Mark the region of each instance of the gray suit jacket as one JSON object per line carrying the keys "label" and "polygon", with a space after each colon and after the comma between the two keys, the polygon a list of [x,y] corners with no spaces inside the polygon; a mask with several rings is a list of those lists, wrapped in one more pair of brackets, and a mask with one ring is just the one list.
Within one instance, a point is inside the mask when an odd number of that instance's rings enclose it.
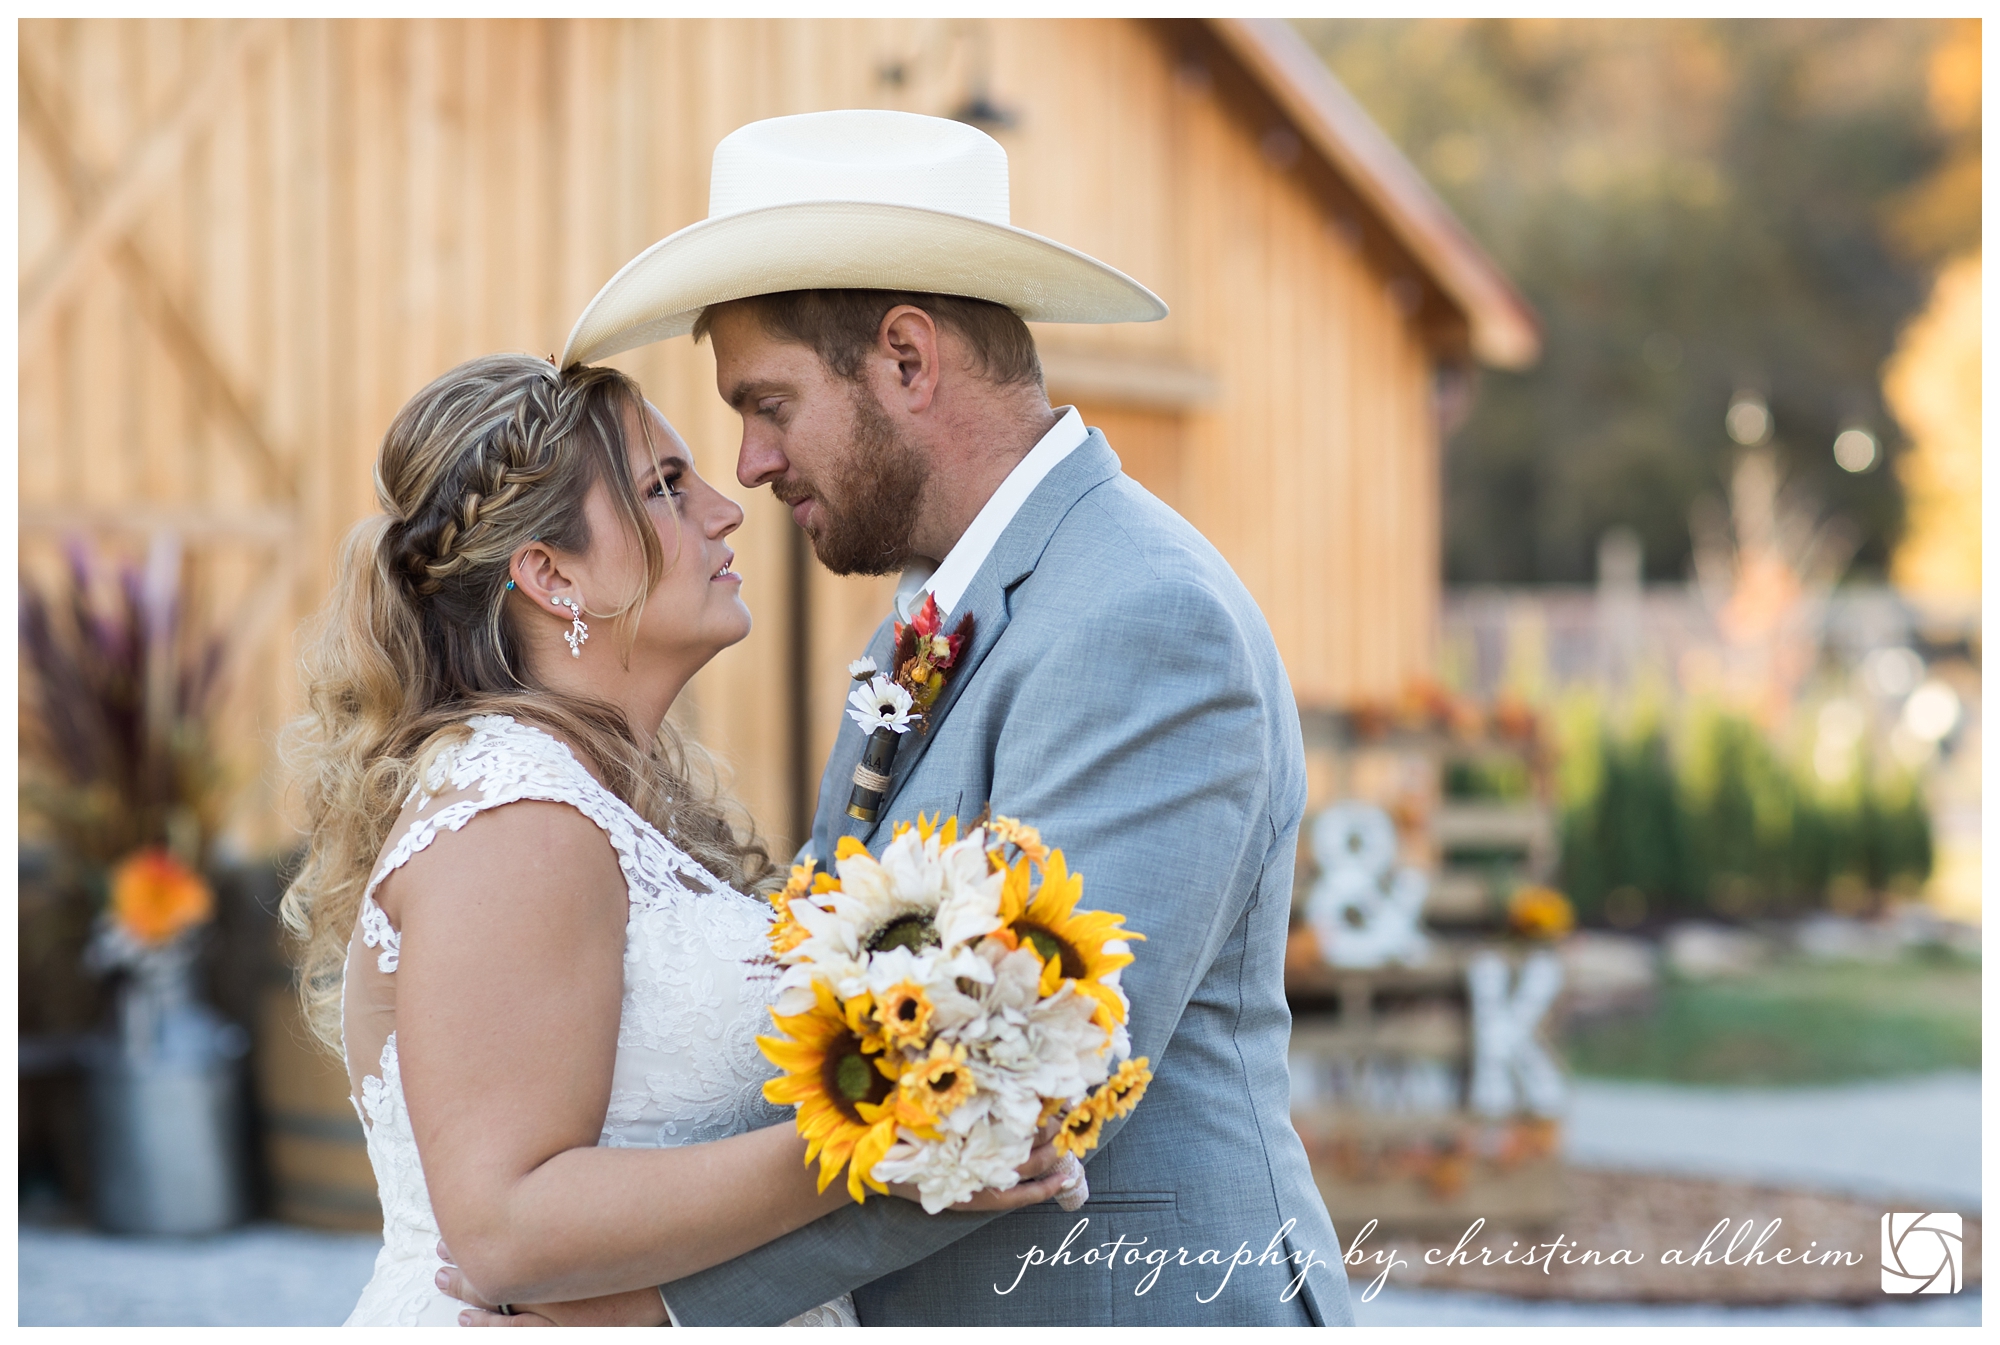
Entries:
{"label": "gray suit jacket", "polygon": [[[822,780],[811,851],[827,858],[842,834],[857,834],[878,853],[894,822],[941,811],[968,821],[985,806],[1033,825],[1086,877],[1082,906],[1121,912],[1147,938],[1124,973],[1134,1054],[1150,1058],[1156,1079],[1136,1112],[1111,1127],[1088,1161],[1091,1200],[1075,1215],[1048,1203],[997,1216],[948,1212],[934,1217],[902,1199],[871,1197],[727,1263],[664,1286],[682,1324],[775,1324],[851,1289],[864,1325],[1352,1324],[1341,1250],[1288,1114],[1288,1011],[1281,978],[1297,836],[1307,792],[1296,704],[1265,620],[1226,562],[1190,525],[1128,478],[1096,430],[1025,501],[952,614],[974,614],[974,640],[933,711],[930,731],[902,742],[877,826],[854,823],[844,812],[862,734],[845,721]],[[891,634],[885,621],[868,651],[886,668]]]}

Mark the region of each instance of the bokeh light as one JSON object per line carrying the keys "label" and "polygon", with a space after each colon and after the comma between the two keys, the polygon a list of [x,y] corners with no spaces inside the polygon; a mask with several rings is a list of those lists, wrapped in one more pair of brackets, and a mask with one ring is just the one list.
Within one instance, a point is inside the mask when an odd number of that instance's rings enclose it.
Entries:
{"label": "bokeh light", "polygon": [[1835,440],[1833,448],[1834,457],[1839,466],[1851,473],[1858,473],[1870,470],[1876,463],[1878,456],[1878,446],[1875,437],[1865,429],[1849,428],[1840,433]]}
{"label": "bokeh light", "polygon": [[1770,438],[1773,427],[1772,418],[1768,407],[1761,398],[1753,394],[1739,393],[1732,401],[1726,416],[1725,423],[1728,434],[1736,442],[1745,446],[1761,445]]}

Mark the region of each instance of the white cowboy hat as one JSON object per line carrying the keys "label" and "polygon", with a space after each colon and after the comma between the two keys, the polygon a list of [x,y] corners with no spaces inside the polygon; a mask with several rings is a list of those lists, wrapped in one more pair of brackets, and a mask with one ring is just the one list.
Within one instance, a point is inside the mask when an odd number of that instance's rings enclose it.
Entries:
{"label": "white cowboy hat", "polygon": [[1158,320],[1168,307],[1147,288],[1108,265],[1010,223],[1008,165],[1004,148],[977,128],[949,120],[888,110],[842,110],[782,117],[749,123],[724,138],[713,153],[709,217],[664,238],[626,264],[589,303],[570,334],[560,364],[567,367],[689,332],[704,306],[760,294],[819,288],[889,289],[961,295],[1000,303],[1030,321],[1091,323]]}

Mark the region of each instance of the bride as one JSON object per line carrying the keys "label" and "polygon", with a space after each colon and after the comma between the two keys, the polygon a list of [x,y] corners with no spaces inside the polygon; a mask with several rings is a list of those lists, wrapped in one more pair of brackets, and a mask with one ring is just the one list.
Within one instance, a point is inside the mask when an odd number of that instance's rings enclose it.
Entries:
{"label": "bride", "polygon": [[[418,393],[388,428],[374,473],[381,512],[353,530],[307,659],[309,709],[289,737],[311,826],[308,855],[284,902],[314,1031],[344,1056],[384,1209],[384,1247],[348,1325],[458,1324],[467,1305],[443,1293],[443,1245],[475,1292],[494,1303],[547,1303],[631,1293],[667,1317],[656,1286],[722,1262],[807,1224],[851,1199],[842,1184],[818,1191],[788,1113],[765,1103],[760,1086],[775,1073],[756,1048],[774,981],[763,955],[774,869],[763,848],[741,834],[665,715],[693,673],[751,629],[727,539],[744,512],[696,475],[687,446],[624,374],[504,354],[467,362]],[[1009,1192],[983,1191],[963,1208],[1010,1209],[1051,1198],[1073,1177],[1042,1144]],[[796,1319],[796,1324],[856,1324],[846,1297]]]}

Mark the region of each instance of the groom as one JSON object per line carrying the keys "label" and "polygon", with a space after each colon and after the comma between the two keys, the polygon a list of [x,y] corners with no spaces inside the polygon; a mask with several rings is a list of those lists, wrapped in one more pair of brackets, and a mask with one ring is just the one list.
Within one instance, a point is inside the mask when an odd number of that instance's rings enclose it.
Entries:
{"label": "groom", "polygon": [[[677,1324],[774,1324],[850,1290],[867,1325],[1350,1325],[1342,1253],[1288,1115],[1288,1012],[1281,979],[1297,834],[1307,793],[1293,696],[1264,617],[1223,559],[1191,526],[1126,476],[1104,435],[1047,401],[1033,339],[1022,320],[1115,321],[1163,317],[1165,306],[1130,278],[1007,223],[1005,152],[971,127],[898,113],[843,111],[752,124],[718,147],[710,219],[666,240],[621,271],[580,320],[568,359],[589,359],[682,330],[713,343],[719,392],[743,420],[738,480],[771,487],[835,573],[900,574],[894,617],[906,621],[929,595],[952,625],[969,612],[974,632],[921,732],[901,740],[875,821],[849,812],[862,732],[845,719],[827,766],[808,850],[824,860],[848,834],[876,849],[918,812],[974,816],[985,806],[1033,825],[1086,876],[1085,906],[1121,912],[1147,939],[1124,974],[1134,1055],[1149,1057],[1156,1079],[1136,1112],[1107,1127],[1088,1163],[1090,1200],[1072,1215],[1050,1203],[1003,1214],[925,1213],[900,1199],[870,1199],[660,1291]],[[867,653],[891,666],[889,613]]]}

